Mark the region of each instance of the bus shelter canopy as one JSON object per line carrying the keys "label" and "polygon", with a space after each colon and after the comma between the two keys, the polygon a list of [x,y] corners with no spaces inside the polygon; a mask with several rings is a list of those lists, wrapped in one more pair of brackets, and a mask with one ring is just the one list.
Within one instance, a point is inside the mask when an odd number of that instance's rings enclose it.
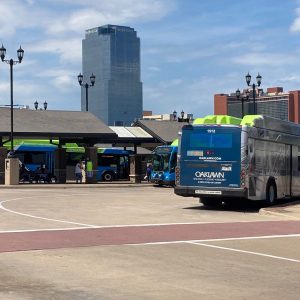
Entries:
{"label": "bus shelter canopy", "polygon": [[[18,109],[13,109],[13,128],[14,138],[20,138],[39,139],[43,138],[48,139],[56,139],[60,141],[60,143],[70,142],[83,143],[91,146],[96,143],[103,142],[111,143],[118,139],[118,135],[100,120],[92,114],[88,112],[74,111],[40,110]],[[2,143],[10,139],[11,127],[11,112],[9,108],[0,108],[0,134]]]}

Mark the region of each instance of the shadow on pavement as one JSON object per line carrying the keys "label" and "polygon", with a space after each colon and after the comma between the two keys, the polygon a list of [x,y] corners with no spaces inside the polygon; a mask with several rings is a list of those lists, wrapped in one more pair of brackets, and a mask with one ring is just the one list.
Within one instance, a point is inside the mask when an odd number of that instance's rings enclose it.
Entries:
{"label": "shadow on pavement", "polygon": [[[231,201],[227,203],[223,202],[222,205],[210,206],[206,206],[201,203],[199,205],[190,207],[186,207],[183,209],[189,209],[203,211],[207,210],[218,211],[231,211],[249,213],[258,213],[261,208],[270,207],[263,201],[252,201],[244,199],[236,199],[235,201]],[[295,200],[300,200],[299,199],[292,199],[282,199],[277,201],[275,205],[283,206],[288,205],[291,203],[295,202]]]}

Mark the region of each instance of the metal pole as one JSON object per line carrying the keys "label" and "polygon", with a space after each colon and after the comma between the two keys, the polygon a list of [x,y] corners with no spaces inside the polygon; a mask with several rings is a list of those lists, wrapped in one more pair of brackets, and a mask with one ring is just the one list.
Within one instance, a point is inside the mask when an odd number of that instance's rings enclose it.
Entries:
{"label": "metal pole", "polygon": [[255,90],[255,86],[254,82],[252,86],[253,88],[253,102],[254,110],[254,114],[256,114],[256,100],[255,102],[256,98],[255,100],[256,93]]}
{"label": "metal pole", "polygon": [[242,104],[242,119],[244,116],[244,98],[243,97],[241,98]]}
{"label": "metal pole", "polygon": [[85,84],[86,94],[86,111],[88,111],[88,84]]}
{"label": "metal pole", "polygon": [[10,82],[11,98],[11,132],[10,136],[11,142],[11,151],[15,150],[14,149],[13,144],[13,65],[14,63],[12,59],[10,59]]}

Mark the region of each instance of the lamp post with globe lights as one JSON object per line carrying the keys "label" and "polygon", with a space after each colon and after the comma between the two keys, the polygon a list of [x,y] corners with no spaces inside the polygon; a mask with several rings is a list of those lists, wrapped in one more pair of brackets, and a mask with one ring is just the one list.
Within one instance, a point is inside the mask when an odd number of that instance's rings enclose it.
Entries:
{"label": "lamp post with globe lights", "polygon": [[[48,104],[46,101],[43,103],[43,106],[44,110],[47,110]],[[35,109],[37,110],[38,109],[38,105],[39,105],[38,101],[35,101],[34,104]]]}
{"label": "lamp post with globe lights", "polygon": [[6,48],[2,45],[0,49],[0,57],[2,61],[10,65],[10,91],[11,99],[10,103],[11,119],[11,130],[10,134],[11,150],[12,151],[14,150],[13,141],[14,132],[13,125],[13,105],[14,107],[13,100],[13,66],[17,64],[22,62],[24,54],[24,50],[20,47],[17,51],[17,54],[18,60],[9,59],[5,59],[6,53]]}
{"label": "lamp post with globe lights", "polygon": [[257,112],[256,104],[255,100],[256,96],[256,89],[255,91],[256,86],[259,87],[261,85],[262,77],[258,72],[258,76],[257,74],[256,79],[257,84],[253,83],[251,85],[251,76],[248,71],[248,74],[245,76],[246,82],[248,86],[252,86],[253,102],[253,106],[254,114],[258,113]]}
{"label": "lamp post with globe lights", "polygon": [[78,78],[78,82],[80,86],[85,88],[86,92],[86,111],[88,111],[88,90],[89,88],[94,86],[95,82],[95,78],[96,78],[94,74],[92,72],[92,75],[90,77],[90,82],[92,83],[88,84],[90,83],[83,83],[83,76],[81,73],[77,76]]}
{"label": "lamp post with globe lights", "polygon": [[241,93],[239,89],[237,89],[236,92],[236,96],[238,101],[241,100],[242,104],[242,119],[244,116],[244,103],[245,101],[249,101],[249,91],[247,88],[246,93],[246,97],[242,96],[241,98]]}

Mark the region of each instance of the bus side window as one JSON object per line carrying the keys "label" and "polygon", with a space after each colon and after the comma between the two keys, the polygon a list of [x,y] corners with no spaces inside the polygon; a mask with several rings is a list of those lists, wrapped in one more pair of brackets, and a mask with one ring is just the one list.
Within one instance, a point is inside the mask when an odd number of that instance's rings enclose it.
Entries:
{"label": "bus side window", "polygon": [[177,159],[177,153],[174,152],[172,155],[170,163],[170,172],[174,172],[175,170]]}
{"label": "bus side window", "polygon": [[298,169],[296,170],[300,171],[300,156],[298,156]]}

